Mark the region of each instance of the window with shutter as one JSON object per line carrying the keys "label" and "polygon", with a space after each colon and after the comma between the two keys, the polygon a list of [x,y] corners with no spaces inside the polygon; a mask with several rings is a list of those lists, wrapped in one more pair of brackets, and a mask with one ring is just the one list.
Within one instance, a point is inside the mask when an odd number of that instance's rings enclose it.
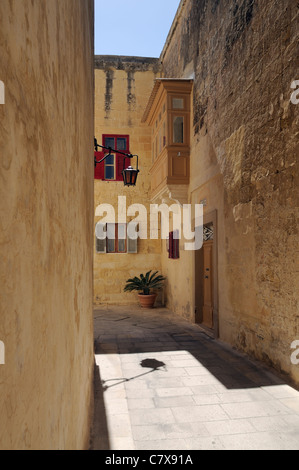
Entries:
{"label": "window with shutter", "polygon": [[[105,161],[103,172],[103,179],[109,181],[123,181],[122,171],[129,166],[130,159],[121,154],[115,153],[113,161],[108,157],[108,162]],[[129,147],[129,135],[110,135],[105,134],[102,139],[104,148],[105,147],[111,148],[126,153],[130,154]]]}
{"label": "window with shutter", "polygon": [[138,227],[138,223],[130,222],[130,229],[127,235],[127,224],[115,224],[113,223],[103,224],[99,222],[96,225],[95,235],[96,239],[96,253],[113,253],[117,254],[124,253],[134,254],[137,253],[137,242],[138,236],[134,236],[134,234],[139,234],[137,233]]}
{"label": "window with shutter", "polygon": [[107,223],[107,253],[127,253],[127,236],[126,238],[127,224],[113,224]]}

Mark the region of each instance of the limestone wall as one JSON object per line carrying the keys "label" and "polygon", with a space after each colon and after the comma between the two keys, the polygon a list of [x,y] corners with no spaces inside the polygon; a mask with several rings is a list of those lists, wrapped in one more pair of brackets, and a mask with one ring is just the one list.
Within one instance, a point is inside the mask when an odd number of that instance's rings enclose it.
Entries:
{"label": "limestone wall", "polygon": [[[99,205],[107,203],[112,205],[118,218],[118,196],[126,197],[127,208],[136,203],[145,206],[148,215],[146,219],[148,223],[148,239],[138,239],[138,254],[99,254],[94,250],[94,302],[99,304],[129,304],[138,302],[136,293],[124,293],[123,289],[128,278],[144,273],[150,270],[161,270],[161,240],[150,240],[150,191],[151,185],[149,171],[152,163],[151,130],[147,125],[140,122],[154,84],[154,79],[160,76],[160,67],[158,59],[131,57],[95,56],[95,134],[99,144],[102,144],[102,134],[129,135],[130,143],[130,152],[139,156],[139,173],[136,187],[124,187],[123,182],[95,180],[95,212]],[[138,216],[137,213],[127,217],[127,222]],[[95,224],[103,218],[95,217]],[[132,166],[136,166],[136,160],[132,160]]]}
{"label": "limestone wall", "polygon": [[[299,368],[290,362],[290,344],[299,337],[298,296],[299,276],[298,209],[299,205],[298,140],[299,106],[291,102],[291,83],[298,78],[298,5],[292,0],[280,2],[246,0],[221,2],[217,0],[187,0],[181,2],[181,6],[162,54],[163,72],[166,77],[194,78],[193,118],[191,164],[190,199],[197,203],[206,198],[205,214],[217,209],[218,217],[218,266],[219,334],[222,339],[287,373],[299,384]],[[194,258],[185,259],[183,253],[181,263],[177,262],[176,271],[184,270],[185,275],[175,283],[184,283],[186,295],[174,285],[171,291],[171,305],[194,319]],[[173,272],[173,261],[164,260],[163,269]]]}
{"label": "limestone wall", "polygon": [[5,365],[0,365],[0,449],[88,449],[92,400],[93,354],[92,308],[93,180],[93,43],[93,2],[84,0],[50,0],[33,2],[29,0],[0,0],[0,80],[5,84],[5,104],[0,106],[1,191],[0,268],[1,295],[0,340],[5,344]]}

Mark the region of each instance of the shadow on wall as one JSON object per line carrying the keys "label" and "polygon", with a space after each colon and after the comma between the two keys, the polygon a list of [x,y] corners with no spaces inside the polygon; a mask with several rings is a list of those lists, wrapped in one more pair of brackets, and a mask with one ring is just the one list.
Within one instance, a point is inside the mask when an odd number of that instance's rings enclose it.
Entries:
{"label": "shadow on wall", "polygon": [[104,393],[103,382],[101,379],[100,370],[99,366],[95,364],[94,367],[94,415],[92,431],[91,435],[91,439],[90,450],[110,450],[110,445],[108,427],[106,414],[104,400]]}

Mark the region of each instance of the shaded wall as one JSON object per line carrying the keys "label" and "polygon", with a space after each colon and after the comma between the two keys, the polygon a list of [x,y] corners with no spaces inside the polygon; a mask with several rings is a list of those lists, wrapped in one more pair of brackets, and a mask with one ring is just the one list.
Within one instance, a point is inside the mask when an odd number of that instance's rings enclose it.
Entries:
{"label": "shaded wall", "polygon": [[[265,0],[231,0],[227,2],[212,0],[187,0],[181,2],[181,6],[161,57],[165,77],[194,78],[193,117],[191,160],[190,200],[197,203],[206,198],[205,214],[218,210],[218,258],[219,334],[222,339],[287,373],[299,383],[299,368],[290,363],[290,345],[299,335],[298,304],[298,210],[299,204],[298,181],[298,135],[299,107],[290,102],[292,80],[298,78],[298,5],[291,0],[278,3]],[[187,315],[194,318],[194,258],[189,257],[189,268],[182,255],[186,296],[181,298],[182,285],[178,291],[174,285],[171,292],[172,303],[179,312],[189,303]],[[178,262],[177,271],[181,269]]]}
{"label": "shaded wall", "polygon": [[0,268],[1,294],[0,338],[5,344],[5,365],[0,365],[0,449],[79,449],[88,448],[92,401],[93,356],[92,305],[93,147],[93,2],[89,0],[56,0],[38,1],[0,0],[0,79],[5,83],[5,104],[0,106],[1,191]]}

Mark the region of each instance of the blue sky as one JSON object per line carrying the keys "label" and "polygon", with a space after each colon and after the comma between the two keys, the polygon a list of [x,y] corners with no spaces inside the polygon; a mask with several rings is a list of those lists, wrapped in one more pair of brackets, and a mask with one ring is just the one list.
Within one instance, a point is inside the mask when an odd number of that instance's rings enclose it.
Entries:
{"label": "blue sky", "polygon": [[120,55],[154,57],[159,57],[165,43],[170,28],[181,0],[95,0],[95,55]]}

